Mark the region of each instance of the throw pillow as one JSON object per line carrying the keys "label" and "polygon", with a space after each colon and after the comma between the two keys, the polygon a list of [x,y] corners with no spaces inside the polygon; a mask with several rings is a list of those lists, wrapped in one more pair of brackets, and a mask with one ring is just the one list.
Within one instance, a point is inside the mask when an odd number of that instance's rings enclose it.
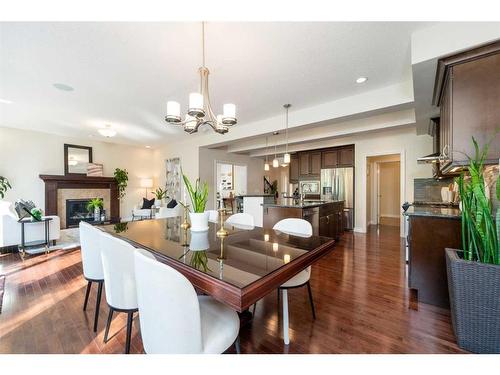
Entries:
{"label": "throw pillow", "polygon": [[177,203],[175,199],[173,199],[167,204],[167,208],[172,208],[176,207]]}
{"label": "throw pillow", "polygon": [[143,202],[141,210],[142,209],[151,209],[151,208],[154,204],[155,199],[154,198],[150,200],[143,198]]}

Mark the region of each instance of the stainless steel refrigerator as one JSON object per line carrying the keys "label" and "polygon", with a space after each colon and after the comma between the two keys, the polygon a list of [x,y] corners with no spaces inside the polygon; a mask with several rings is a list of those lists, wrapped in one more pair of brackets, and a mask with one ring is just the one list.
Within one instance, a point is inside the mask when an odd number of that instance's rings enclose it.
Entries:
{"label": "stainless steel refrigerator", "polygon": [[321,200],[344,200],[344,225],[346,230],[352,230],[354,225],[354,170],[353,167],[343,168],[321,169]]}

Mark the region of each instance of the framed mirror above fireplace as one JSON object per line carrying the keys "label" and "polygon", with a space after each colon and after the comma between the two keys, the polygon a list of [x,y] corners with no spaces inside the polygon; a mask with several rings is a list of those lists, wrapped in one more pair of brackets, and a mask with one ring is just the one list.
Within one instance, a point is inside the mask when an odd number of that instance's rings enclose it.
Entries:
{"label": "framed mirror above fireplace", "polygon": [[64,144],[64,167],[65,175],[87,175],[87,167],[89,163],[92,163],[92,147],[86,146],[68,144]]}

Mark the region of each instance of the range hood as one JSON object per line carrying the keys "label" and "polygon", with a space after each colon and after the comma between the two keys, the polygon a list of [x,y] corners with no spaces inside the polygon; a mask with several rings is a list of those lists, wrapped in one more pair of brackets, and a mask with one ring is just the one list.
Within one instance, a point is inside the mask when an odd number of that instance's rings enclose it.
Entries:
{"label": "range hood", "polygon": [[418,164],[435,164],[440,162],[441,160],[441,154],[437,152],[430,154],[423,157],[418,158],[417,161]]}
{"label": "range hood", "polygon": [[435,117],[430,119],[428,126],[427,133],[428,134],[433,137],[433,153],[416,159],[418,164],[442,164],[444,161],[441,154],[440,149],[440,124],[439,126],[440,119],[439,117]]}

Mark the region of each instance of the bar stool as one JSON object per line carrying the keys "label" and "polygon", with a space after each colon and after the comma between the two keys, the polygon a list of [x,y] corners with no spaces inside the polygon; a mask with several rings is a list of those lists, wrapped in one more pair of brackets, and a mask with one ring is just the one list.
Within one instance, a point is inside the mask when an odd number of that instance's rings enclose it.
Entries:
{"label": "bar stool", "polygon": [[100,245],[99,240],[99,230],[84,221],[80,221],[79,226],[80,244],[84,278],[88,281],[87,285],[84,303],[83,307],[83,311],[86,311],[90,292],[93,283],[97,283],[98,287],[95,310],[93,331],[97,332],[98,321],[100,305],[104,280],[104,275],[102,266]]}

